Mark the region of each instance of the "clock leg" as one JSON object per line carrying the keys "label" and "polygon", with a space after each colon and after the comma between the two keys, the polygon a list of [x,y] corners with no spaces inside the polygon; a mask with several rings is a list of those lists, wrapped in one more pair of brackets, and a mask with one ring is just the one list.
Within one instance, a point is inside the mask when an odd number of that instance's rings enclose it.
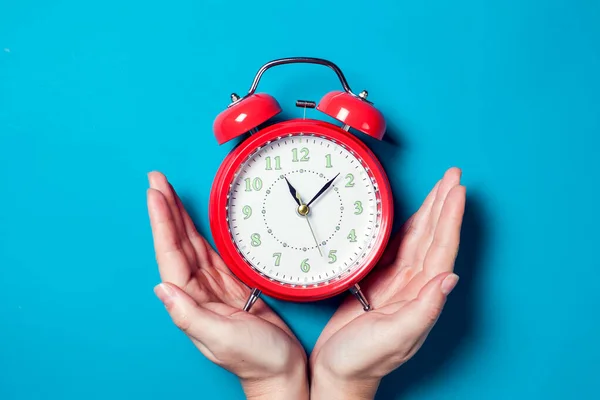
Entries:
{"label": "clock leg", "polygon": [[350,292],[356,297],[363,307],[364,311],[369,311],[371,310],[371,306],[366,298],[362,292],[358,284],[356,284],[356,285],[350,288]]}
{"label": "clock leg", "polygon": [[251,293],[243,309],[244,311],[248,312],[254,304],[258,299],[261,294],[261,290],[254,288]]}

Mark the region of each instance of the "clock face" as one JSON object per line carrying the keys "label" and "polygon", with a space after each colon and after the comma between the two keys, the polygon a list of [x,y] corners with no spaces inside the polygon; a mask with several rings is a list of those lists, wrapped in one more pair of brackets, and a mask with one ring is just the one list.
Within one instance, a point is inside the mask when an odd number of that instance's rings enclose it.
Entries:
{"label": "clock face", "polygon": [[350,149],[337,142],[319,135],[303,134],[290,134],[267,141],[242,162],[228,187],[227,220],[231,240],[239,253],[251,267],[271,280],[296,287],[304,287],[327,284],[356,269],[375,249],[381,225],[381,205],[378,184],[366,164]]}

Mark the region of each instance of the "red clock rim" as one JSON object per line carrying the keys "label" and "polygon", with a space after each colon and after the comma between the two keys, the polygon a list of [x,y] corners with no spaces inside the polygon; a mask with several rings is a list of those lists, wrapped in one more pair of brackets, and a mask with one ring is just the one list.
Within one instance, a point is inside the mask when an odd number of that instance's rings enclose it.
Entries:
{"label": "red clock rim", "polygon": [[[372,151],[361,141],[339,127],[325,121],[305,119],[293,119],[266,127],[243,142],[226,157],[216,175],[211,191],[209,207],[210,226],[217,250],[228,268],[243,282],[250,287],[259,289],[268,296],[283,300],[301,302],[317,301],[332,297],[347,290],[364,279],[380,259],[389,240],[393,221],[393,199],[388,178],[381,164]],[[306,135],[314,134],[338,142],[354,152],[362,160],[372,174],[378,186],[381,204],[381,213],[380,232],[374,244],[374,249],[364,259],[360,266],[327,284],[311,285],[307,287],[298,286],[294,287],[274,281],[256,271],[239,253],[237,248],[230,237],[227,221],[228,188],[233,179],[238,168],[257,148],[267,142],[289,134],[297,134],[304,131]]]}

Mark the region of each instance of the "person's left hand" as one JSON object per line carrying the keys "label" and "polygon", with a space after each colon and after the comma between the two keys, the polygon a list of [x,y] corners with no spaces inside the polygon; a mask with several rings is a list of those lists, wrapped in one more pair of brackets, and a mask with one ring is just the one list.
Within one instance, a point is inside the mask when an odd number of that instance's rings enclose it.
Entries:
{"label": "person's left hand", "polygon": [[197,231],[191,219],[171,185],[162,173],[154,172],[149,174],[150,187],[146,193],[157,261],[162,282],[154,289],[157,295],[165,305],[175,325],[185,332],[198,349],[210,360],[230,371],[239,377],[247,397],[254,399],[297,399],[308,398],[307,359],[304,349],[286,324],[260,298],[249,312],[241,311],[251,291],[234,276],[209,244]]}

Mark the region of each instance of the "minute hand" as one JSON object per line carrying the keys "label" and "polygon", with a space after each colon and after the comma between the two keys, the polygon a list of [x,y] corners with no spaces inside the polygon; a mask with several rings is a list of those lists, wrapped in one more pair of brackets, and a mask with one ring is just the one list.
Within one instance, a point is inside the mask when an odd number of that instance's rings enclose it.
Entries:
{"label": "minute hand", "polygon": [[335,176],[324,185],[320,190],[307,204],[307,206],[309,206],[321,195],[331,186],[333,182],[339,175],[339,173]]}

